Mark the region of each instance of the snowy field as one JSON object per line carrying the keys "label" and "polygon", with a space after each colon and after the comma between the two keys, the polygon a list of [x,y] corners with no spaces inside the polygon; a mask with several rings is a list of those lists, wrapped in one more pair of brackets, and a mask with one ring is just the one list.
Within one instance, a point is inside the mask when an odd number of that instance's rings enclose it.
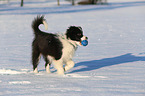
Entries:
{"label": "snowy field", "polygon": [[[24,0],[24,7],[20,7],[20,0],[11,0],[7,5],[5,1],[0,1],[0,69],[0,96],[145,96],[145,0],[108,0],[108,5],[85,5],[87,6],[78,5],[72,6],[71,3],[63,0],[60,0],[60,6],[57,6],[57,0]],[[31,58],[31,43],[33,39],[33,33],[31,27],[31,23],[33,19],[38,14],[45,14],[45,17],[48,23],[48,32],[57,33],[57,32],[64,33],[69,26],[72,25],[82,26],[84,33],[89,39],[89,45],[86,47],[79,47],[73,59],[76,63],[75,67],[66,73],[66,75],[62,76],[57,75],[53,65],[51,69],[52,73],[48,75],[45,71],[44,62],[42,58],[39,65],[39,73],[35,75],[32,71]],[[43,26],[40,26],[41,30],[45,30]]]}

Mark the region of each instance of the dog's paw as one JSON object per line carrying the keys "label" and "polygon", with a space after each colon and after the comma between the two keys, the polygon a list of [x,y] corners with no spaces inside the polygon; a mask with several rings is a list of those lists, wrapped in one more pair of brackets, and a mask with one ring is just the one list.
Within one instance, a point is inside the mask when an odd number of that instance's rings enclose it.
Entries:
{"label": "dog's paw", "polygon": [[57,71],[57,74],[60,75],[64,75],[64,72],[60,71]]}
{"label": "dog's paw", "polygon": [[46,70],[47,73],[51,73],[51,71],[50,70]]}
{"label": "dog's paw", "polygon": [[39,73],[37,68],[34,69],[36,70],[32,71],[35,73]]}

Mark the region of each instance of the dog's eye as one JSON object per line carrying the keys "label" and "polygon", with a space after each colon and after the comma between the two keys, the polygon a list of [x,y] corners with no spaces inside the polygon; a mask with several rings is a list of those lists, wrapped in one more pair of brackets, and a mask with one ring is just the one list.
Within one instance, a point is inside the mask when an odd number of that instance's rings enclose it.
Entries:
{"label": "dog's eye", "polygon": [[83,34],[80,33],[76,35],[80,36]]}

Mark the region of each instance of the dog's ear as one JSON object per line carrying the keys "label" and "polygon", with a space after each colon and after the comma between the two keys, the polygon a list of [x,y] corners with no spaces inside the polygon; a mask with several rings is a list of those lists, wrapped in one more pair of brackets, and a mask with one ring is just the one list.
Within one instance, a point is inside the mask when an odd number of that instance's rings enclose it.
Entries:
{"label": "dog's ear", "polygon": [[72,39],[70,38],[74,36],[73,34],[75,34],[76,30],[77,27],[75,26],[72,26],[68,27],[68,28],[66,32],[67,39],[70,39],[68,38]]}
{"label": "dog's ear", "polygon": [[71,30],[73,26],[72,26],[68,27],[68,28],[66,32],[67,40],[71,35]]}

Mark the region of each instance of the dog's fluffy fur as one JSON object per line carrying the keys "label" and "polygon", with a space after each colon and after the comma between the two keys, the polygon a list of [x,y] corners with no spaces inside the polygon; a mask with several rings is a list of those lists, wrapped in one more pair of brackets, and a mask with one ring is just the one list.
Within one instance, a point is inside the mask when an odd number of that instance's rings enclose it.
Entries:
{"label": "dog's fluffy fur", "polygon": [[[46,71],[49,73],[51,73],[50,71],[50,67],[51,63],[53,63],[56,69],[58,74],[64,74],[64,71],[66,71],[70,69],[75,65],[73,61],[72,62],[72,58],[74,54],[74,53],[77,48],[78,45],[81,45],[81,41],[87,39],[87,37],[85,36],[83,36],[83,32],[81,27],[71,26],[69,27],[64,35],[53,34],[49,33],[42,32],[39,28],[40,23],[41,24],[44,24],[45,27],[47,27],[47,24],[45,18],[44,20],[44,16],[37,16],[32,23],[32,27],[34,32],[35,37],[33,42],[32,45],[32,59],[33,69],[35,73],[38,73],[38,71],[37,67],[39,62],[40,56],[41,55],[43,56],[46,63],[45,64]],[[63,69],[63,64],[65,64],[65,66]]]}

